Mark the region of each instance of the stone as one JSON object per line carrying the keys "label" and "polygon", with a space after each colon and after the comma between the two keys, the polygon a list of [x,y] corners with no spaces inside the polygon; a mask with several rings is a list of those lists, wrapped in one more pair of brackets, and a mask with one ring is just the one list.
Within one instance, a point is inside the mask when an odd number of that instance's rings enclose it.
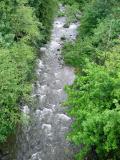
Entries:
{"label": "stone", "polygon": [[60,40],[65,41],[66,39],[66,37],[64,36],[60,38],[62,39]]}
{"label": "stone", "polygon": [[26,104],[24,107],[23,105],[23,110],[22,110],[24,114],[29,114],[30,111],[28,106]]}
{"label": "stone", "polygon": [[63,27],[65,28],[69,28],[69,24],[66,23]]}
{"label": "stone", "polygon": [[60,120],[69,121],[71,120],[71,118],[64,114],[57,114],[57,116]]}
{"label": "stone", "polygon": [[42,130],[44,130],[45,135],[49,136],[48,137],[52,135],[51,131],[52,129],[52,128],[51,124],[43,124],[42,126]]}
{"label": "stone", "polygon": [[41,53],[45,53],[47,49],[45,47],[41,47],[40,50]]}
{"label": "stone", "polygon": [[40,157],[40,153],[39,152],[32,155],[32,159],[30,160],[42,160]]}

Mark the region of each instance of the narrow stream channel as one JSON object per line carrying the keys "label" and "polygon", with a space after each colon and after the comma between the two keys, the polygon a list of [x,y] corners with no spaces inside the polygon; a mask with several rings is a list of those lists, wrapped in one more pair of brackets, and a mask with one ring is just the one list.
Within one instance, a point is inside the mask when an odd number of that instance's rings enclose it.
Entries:
{"label": "narrow stream channel", "polygon": [[[61,49],[64,42],[63,37],[68,40],[75,40],[77,32],[78,23],[72,23],[69,28],[65,28],[64,26],[66,22],[66,17],[59,17],[55,18],[50,42],[39,50],[41,50],[41,57],[37,61],[37,70],[36,68],[37,80],[33,87],[33,94],[32,96],[35,102],[35,104],[31,107],[24,106],[23,112],[30,118],[30,124],[22,127],[22,132],[17,138],[18,149],[17,150],[17,156],[16,160],[73,160],[73,153],[71,144],[67,141],[65,137],[68,131],[71,124],[71,118],[65,114],[65,109],[61,103],[65,101],[67,97],[64,91],[64,86],[72,84],[75,78],[74,71],[72,68],[65,66],[61,57]],[[64,10],[64,8],[62,7],[59,9]]]}

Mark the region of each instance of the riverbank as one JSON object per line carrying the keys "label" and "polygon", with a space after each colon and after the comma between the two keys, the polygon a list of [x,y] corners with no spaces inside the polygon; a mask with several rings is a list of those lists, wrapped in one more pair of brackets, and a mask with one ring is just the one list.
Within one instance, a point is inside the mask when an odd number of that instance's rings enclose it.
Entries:
{"label": "riverbank", "polygon": [[[17,126],[25,123],[21,113],[22,107],[25,103],[31,102],[30,96],[32,89],[32,84],[35,78],[34,71],[35,66],[36,68],[36,59],[40,44],[41,45],[47,40],[49,39],[50,31],[52,27],[51,24],[53,20],[54,15],[56,6],[56,2],[54,0],[52,1],[45,0],[41,2],[42,1],[36,1],[32,0],[18,1],[9,0],[0,2],[0,14],[1,12],[0,27],[0,141],[1,145],[7,147],[7,142],[11,135],[15,134]],[[1,154],[5,154],[2,147],[0,149]],[[10,148],[9,145],[8,143],[8,148]],[[37,7],[36,5],[37,2]],[[46,12],[47,9],[47,14]],[[3,158],[4,160],[4,155]]]}
{"label": "riverbank", "polygon": [[[119,88],[120,78],[120,37],[120,2],[117,0],[116,1],[112,0],[106,1],[107,0],[83,1],[76,0],[77,4],[82,4],[82,15],[80,19],[80,25],[77,39],[75,43],[66,43],[63,50],[64,59],[65,63],[76,68],[76,78],[73,85],[69,87],[66,87],[66,92],[68,95],[68,99],[66,105],[70,106],[68,114],[75,119],[72,125],[72,129],[68,137],[71,142],[78,146],[82,146],[76,156],[76,160],[90,159],[107,160],[115,160],[119,159],[120,155],[120,150],[119,152],[120,144],[119,142],[120,138],[120,122],[119,124],[120,114],[119,109],[120,103]],[[72,0],[68,1],[72,3]]]}

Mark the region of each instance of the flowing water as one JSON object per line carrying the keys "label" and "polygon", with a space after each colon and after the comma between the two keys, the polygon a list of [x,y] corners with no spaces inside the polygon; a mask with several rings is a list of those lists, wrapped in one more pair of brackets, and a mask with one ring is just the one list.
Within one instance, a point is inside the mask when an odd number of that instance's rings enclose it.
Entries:
{"label": "flowing water", "polygon": [[[46,45],[40,49],[40,59],[37,60],[37,70],[36,68],[37,80],[33,87],[33,92],[32,96],[34,100],[34,104],[32,107],[24,106],[23,109],[24,114],[30,119],[30,123],[26,126],[22,126],[22,133],[18,135],[17,141],[18,147],[17,152],[17,156],[16,160],[72,160],[72,153],[73,153],[71,144],[67,141],[65,137],[68,131],[71,124],[71,118],[66,115],[64,106],[62,108],[62,102],[66,101],[67,96],[64,91],[64,85],[71,85],[73,82],[75,77],[73,69],[64,65],[63,61],[61,57],[61,49],[64,42],[63,39],[74,41],[76,37],[78,24],[73,22],[69,27],[70,28],[65,28],[64,26],[66,22],[66,17],[59,17],[55,18],[50,42]],[[62,6],[61,11],[65,9]]]}

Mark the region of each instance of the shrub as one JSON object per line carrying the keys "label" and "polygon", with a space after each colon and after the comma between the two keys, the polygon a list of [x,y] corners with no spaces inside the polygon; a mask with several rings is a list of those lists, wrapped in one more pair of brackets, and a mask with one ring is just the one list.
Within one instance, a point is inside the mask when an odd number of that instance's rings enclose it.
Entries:
{"label": "shrub", "polygon": [[118,36],[120,32],[120,17],[118,13],[120,13],[120,12],[119,8],[114,8],[112,13],[105,18],[104,20],[100,22],[94,30],[93,33],[93,44],[95,47],[99,47],[100,49],[105,50],[105,49],[108,50],[110,46],[111,47],[113,44],[113,39],[119,38],[118,37]]}
{"label": "shrub", "polygon": [[69,24],[75,22],[76,22],[80,19],[80,15],[79,6],[77,3],[75,3],[71,5],[67,5],[65,9],[65,14],[67,18],[67,22],[65,23]]}
{"label": "shrub", "polygon": [[55,0],[29,0],[30,5],[35,8],[35,12],[37,17],[42,24],[42,32],[45,40],[48,40],[50,35],[50,32],[52,25],[53,18],[56,10],[57,5],[57,1]]}
{"label": "shrub", "polygon": [[119,148],[120,144],[119,145],[120,133],[120,123],[119,119],[120,115],[119,109],[120,105],[120,96],[119,91],[120,93],[119,80],[120,82],[119,71],[120,63],[116,64],[116,60],[118,63],[120,60],[119,51],[120,47],[115,47],[110,53],[106,53],[110,56],[109,60],[106,60],[106,66],[108,67],[100,66],[96,65],[92,63],[88,63],[87,67],[84,70],[84,74],[82,75],[78,74],[76,79],[73,85],[67,88],[66,90],[69,96],[66,105],[70,105],[69,115],[75,118],[69,138],[71,140],[78,146],[82,144],[82,147],[79,153],[76,157],[76,159],[83,160],[87,155],[91,159],[97,158],[98,159],[118,159],[120,156]]}
{"label": "shrub", "polygon": [[31,72],[34,66],[34,62],[35,56],[32,47],[28,46],[25,44],[21,42],[18,43],[14,44],[13,45],[9,50],[0,48],[0,95],[1,102],[0,100],[0,127],[1,125],[0,132],[0,141],[2,141],[6,139],[8,135],[9,134],[15,129],[16,123],[20,122],[19,104],[20,100],[24,99],[25,100],[31,91],[30,87],[28,91],[28,87],[27,83],[31,78]]}
{"label": "shrub", "polygon": [[[92,35],[85,34],[83,38],[82,36],[81,38],[81,34],[84,34],[84,31],[80,30],[79,35],[77,39],[75,44],[70,44],[72,43],[65,44],[64,48],[63,49],[63,53],[65,62],[68,64],[79,67],[84,67],[85,65],[85,59],[87,58],[91,61],[93,61],[97,63],[98,64],[103,64],[106,58],[104,54],[101,54],[106,52],[101,52],[101,51],[108,50],[112,47],[114,46],[114,39],[118,38],[118,37],[120,30],[120,26],[119,7],[116,7],[112,6],[114,7],[110,9],[111,11],[112,12],[108,11],[109,12],[104,19],[101,19],[97,25],[96,23],[96,28],[92,29]],[[82,27],[83,22],[81,22],[81,24],[80,28]]]}
{"label": "shrub", "polygon": [[86,64],[85,63],[86,58],[90,57],[88,58],[92,59],[92,56],[95,50],[89,38],[85,37],[87,38],[84,38],[84,40],[79,39],[75,42],[77,43],[66,43],[63,48],[63,54],[65,63],[71,65],[75,67],[77,67],[84,68],[82,67]]}
{"label": "shrub", "polygon": [[93,33],[93,30],[99,22],[100,21],[106,17],[106,14],[107,16],[110,12],[113,4],[113,2],[110,2],[113,0],[110,0],[109,4],[106,0],[95,0],[94,2],[94,0],[86,5],[85,6],[82,18],[81,19],[80,34],[80,36],[85,37],[83,36],[90,35]]}
{"label": "shrub", "polygon": [[[21,0],[0,0],[0,12],[1,16],[0,21],[0,143],[6,141],[7,137],[16,130],[16,124],[21,123],[22,119],[19,106],[24,103],[28,103],[30,99],[30,95],[32,87],[31,86],[31,82],[34,77],[33,72],[35,65],[36,53],[37,49],[34,48],[38,46],[38,41],[40,45],[43,41],[43,35],[47,36],[50,31],[54,10],[53,4],[54,0],[52,1],[39,1],[39,6],[35,1]],[[32,7],[32,1],[35,4],[35,8]],[[41,31],[43,25],[44,27],[44,31]],[[38,15],[39,12],[39,17]],[[37,6],[38,5],[38,9]]]}
{"label": "shrub", "polygon": [[83,9],[83,16],[81,19],[81,25],[79,31],[79,35],[75,43],[68,43],[64,45],[63,52],[64,58],[66,63],[75,67],[77,72],[76,79],[73,85],[65,88],[68,95],[68,101],[64,104],[70,107],[68,112],[69,116],[73,117],[74,121],[70,132],[68,136],[68,139],[76,144],[80,150],[76,156],[76,159],[81,160],[86,159],[110,160],[110,159],[114,160],[119,159],[120,155],[119,149],[120,145],[119,140],[120,142],[120,110],[119,112],[120,104],[120,84],[119,86],[120,78],[120,43],[119,39],[120,25],[119,17],[120,5],[119,1],[110,0],[109,2],[104,0],[94,0],[87,3]]}

